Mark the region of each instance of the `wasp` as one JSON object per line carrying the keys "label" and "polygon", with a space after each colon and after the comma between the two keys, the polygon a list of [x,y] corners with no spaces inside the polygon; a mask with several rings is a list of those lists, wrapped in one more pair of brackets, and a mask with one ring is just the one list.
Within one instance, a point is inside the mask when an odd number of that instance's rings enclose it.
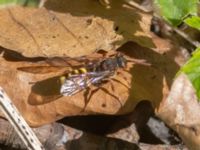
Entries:
{"label": "wasp", "polygon": [[127,64],[127,60],[125,58],[122,54],[118,54],[114,56],[109,58],[107,58],[102,60],[94,63],[90,63],[83,68],[81,68],[74,70],[65,76],[63,76],[60,78],[62,83],[63,83],[60,90],[60,93],[65,96],[71,96],[85,89],[91,85],[99,86],[102,82],[108,79],[114,75],[117,69],[121,68],[125,68]]}
{"label": "wasp", "polygon": [[[115,53],[106,57],[107,53],[106,51],[106,55],[104,51],[103,55],[102,53],[103,57],[92,59],[87,59],[87,57],[74,58],[70,58],[64,59],[65,61],[66,69],[69,65],[72,70],[65,70],[62,74],[55,78],[59,80],[59,87],[58,85],[59,93],[62,96],[72,96],[80,92],[81,91],[86,90],[86,91],[91,87],[89,86],[93,85],[99,88],[103,88],[100,86],[104,83],[109,81],[116,73],[118,69],[122,68],[126,68],[128,62],[132,62],[140,64],[149,65],[148,63],[147,63],[143,60],[134,59],[128,60],[123,54],[119,53]],[[49,66],[42,66],[22,67],[17,69],[19,70],[32,73],[47,73],[53,71],[54,71],[56,67],[58,71],[59,70],[60,66],[53,66],[52,64]],[[69,63],[73,60],[77,62],[81,63],[81,65],[74,65]],[[39,81],[36,85],[43,85],[43,81]],[[43,87],[38,89],[45,89],[45,84]],[[104,91],[108,92],[105,88]],[[48,80],[47,78],[48,82],[50,82],[49,78]],[[51,84],[56,86],[56,84]],[[62,59],[64,58],[59,58]]]}

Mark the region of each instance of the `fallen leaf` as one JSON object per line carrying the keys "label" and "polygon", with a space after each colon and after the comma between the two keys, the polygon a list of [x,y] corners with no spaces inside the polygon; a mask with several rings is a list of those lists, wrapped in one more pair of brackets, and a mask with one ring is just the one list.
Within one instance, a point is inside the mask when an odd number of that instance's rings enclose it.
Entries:
{"label": "fallen leaf", "polygon": [[[0,10],[0,19],[1,17],[0,27],[5,30],[0,30],[0,45],[9,49],[1,49],[3,56],[0,60],[0,84],[6,91],[22,114],[31,126],[38,126],[49,123],[67,116],[95,114],[111,114],[117,115],[126,114],[133,111],[138,102],[149,99],[154,107],[158,107],[163,98],[165,99],[174,77],[179,67],[175,61],[177,57],[183,58],[178,52],[178,48],[169,42],[163,40],[150,34],[149,27],[151,15],[141,13],[128,7],[122,7],[122,2],[113,3],[109,10],[100,5],[95,0],[87,0],[83,3],[76,1],[46,1],[45,8],[37,9],[17,7],[8,9]],[[59,83],[57,82],[59,73],[36,74],[24,72],[16,69],[21,67],[36,66],[39,64],[50,65],[40,61],[46,59],[43,57],[67,56],[76,56],[88,55],[87,57],[93,56],[92,52],[101,49],[111,50],[123,45],[119,50],[131,58],[144,59],[151,63],[151,66],[134,65],[128,64],[127,71],[119,70],[120,74],[114,77],[124,84],[112,81],[102,86],[109,91],[107,92],[100,90],[96,92],[90,100],[84,112],[83,111],[85,103],[84,91],[77,94],[71,97],[59,97]],[[135,43],[131,42],[123,44],[128,41],[136,41]],[[90,87],[94,89],[97,87]]]}
{"label": "fallen leaf", "polygon": [[[84,113],[83,110],[85,103],[85,97],[83,93],[84,91],[74,95],[70,97],[62,97],[53,101],[46,101],[46,94],[48,98],[49,97],[57,94],[55,92],[59,93],[59,89],[61,85],[56,86],[57,82],[57,78],[54,79],[57,73],[37,74],[29,73],[18,70],[18,68],[34,65],[33,66],[37,63],[25,62],[21,62],[21,61],[13,63],[14,62],[6,61],[3,57],[0,59],[1,65],[1,76],[0,83],[5,90],[14,102],[14,103],[21,112],[28,122],[32,125],[40,125],[45,123],[54,121],[63,117],[66,116],[85,114],[101,113],[108,114],[117,114],[117,112],[124,104],[128,96],[129,88],[128,82],[129,84],[131,77],[130,72],[120,71],[124,76],[116,76],[116,80],[120,82],[112,81],[101,86],[108,91],[99,90],[91,97]],[[98,89],[98,87],[90,87],[93,89]],[[40,82],[47,79],[47,82]],[[116,87],[113,94],[113,87]],[[37,85],[38,82],[43,84]],[[118,112],[119,114],[123,112]],[[50,78],[53,77],[53,80]]]}
{"label": "fallen leaf", "polygon": [[200,142],[200,127],[199,129],[200,121],[199,122],[200,114],[200,108],[195,91],[191,83],[185,74],[180,74],[175,80],[171,88],[169,95],[164,99],[163,100],[159,107],[157,111],[157,115],[171,127],[177,132],[189,149],[197,150],[200,146],[199,144]]}
{"label": "fallen leaf", "polygon": [[69,1],[48,1],[44,4],[46,8],[35,9],[37,8],[29,8],[17,7],[7,8],[0,10],[0,28],[4,30],[0,30],[0,44],[1,46],[18,52],[25,56],[30,57],[45,56],[43,57],[66,56],[72,56],[70,57],[85,55],[100,49],[112,50],[117,48],[128,41],[134,41],[146,47],[156,47],[152,41],[149,32],[149,27],[151,16],[147,14],[138,12],[127,7],[123,7],[123,2],[117,2],[109,9],[107,9],[101,5],[100,5],[98,1],[91,0],[87,0],[83,2],[79,1]]}
{"label": "fallen leaf", "polygon": [[[92,96],[84,112],[83,110],[85,103],[84,91],[69,97],[64,96],[56,99],[53,95],[59,94],[59,84],[55,81],[59,78],[55,78],[64,70],[56,73],[54,72],[39,74],[29,73],[16,69],[21,67],[34,66],[45,64],[45,62],[37,61],[29,62],[31,61],[16,61],[14,62],[6,60],[2,56],[0,60],[1,65],[0,68],[0,84],[6,91],[22,114],[31,126],[39,126],[62,118],[66,116],[94,114],[113,114],[115,115],[126,114],[133,111],[138,102],[145,100],[150,100],[154,107],[158,106],[163,97],[163,89],[167,90],[172,81],[174,74],[178,68],[177,64],[164,56],[149,49],[142,47],[135,43],[128,43],[119,50],[128,56],[128,57],[140,59],[145,59],[153,66],[145,66],[137,64],[133,65],[131,62],[126,69],[128,71],[121,70],[119,69],[120,74],[115,76],[114,78],[122,83],[120,83],[113,80],[101,86],[108,91],[99,90]],[[168,84],[162,84],[165,78]],[[97,54],[92,54],[86,57],[91,57]],[[44,85],[41,82],[47,80]],[[98,87],[91,87],[92,89],[96,89]],[[37,83],[41,84],[37,88]],[[48,99],[50,95],[52,99]]]}

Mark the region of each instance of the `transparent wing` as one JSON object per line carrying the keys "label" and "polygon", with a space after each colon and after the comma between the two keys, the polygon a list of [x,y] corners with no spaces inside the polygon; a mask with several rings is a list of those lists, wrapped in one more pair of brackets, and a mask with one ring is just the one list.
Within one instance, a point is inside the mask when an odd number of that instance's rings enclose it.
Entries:
{"label": "transparent wing", "polygon": [[101,83],[101,81],[105,79],[111,75],[113,74],[113,72],[107,71],[103,71],[101,72],[90,72],[86,74],[79,75],[75,75],[71,77],[66,79],[64,83],[61,87],[60,92],[63,96],[71,96],[85,89],[91,85],[92,84],[96,84]]}

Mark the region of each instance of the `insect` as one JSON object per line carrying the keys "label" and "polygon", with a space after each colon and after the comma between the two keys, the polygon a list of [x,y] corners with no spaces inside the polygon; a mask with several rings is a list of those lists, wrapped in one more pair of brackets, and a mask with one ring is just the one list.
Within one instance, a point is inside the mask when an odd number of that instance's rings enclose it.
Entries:
{"label": "insect", "polygon": [[91,63],[87,65],[86,66],[85,68],[81,68],[78,70],[73,70],[73,73],[71,73],[67,74],[67,77],[63,77],[61,78],[63,83],[61,88],[60,93],[65,96],[71,96],[85,89],[91,85],[92,84],[98,86],[104,81],[108,79],[113,76],[118,68],[125,68],[127,64],[127,60],[125,58],[122,54],[118,54],[108,58],[102,60],[95,63]]}
{"label": "insect", "polygon": [[[97,86],[97,90],[100,89],[108,93],[117,99],[119,99],[111,93],[106,89],[101,86],[103,83],[107,82],[115,75],[116,71],[120,68],[126,68],[127,62],[133,61],[131,62],[147,65],[149,65],[143,60],[134,59],[130,60],[126,59],[124,55],[120,53],[115,53],[106,57],[107,53],[100,53],[105,57],[99,57],[90,59],[86,57],[72,58],[59,58],[66,63],[65,64],[64,67],[69,68],[64,71],[58,76],[42,81],[38,81],[32,88],[33,92],[42,95],[46,95],[46,102],[50,101],[56,94],[60,96],[72,96],[81,91],[85,90],[85,107],[92,95],[92,94],[88,97],[87,93],[88,93],[91,85]],[[34,73],[46,73],[58,70],[62,68],[60,65],[54,66],[51,61],[51,66],[42,66],[22,67],[17,70]],[[45,90],[48,92],[40,92],[47,88],[57,88],[51,91],[57,91],[52,93],[51,94],[50,90]],[[74,65],[70,63],[72,61],[78,62],[78,64]],[[121,82],[114,79],[111,79],[122,84]],[[51,81],[53,86],[49,86]],[[73,70],[69,70],[70,67]],[[59,84],[55,84],[59,82]]]}

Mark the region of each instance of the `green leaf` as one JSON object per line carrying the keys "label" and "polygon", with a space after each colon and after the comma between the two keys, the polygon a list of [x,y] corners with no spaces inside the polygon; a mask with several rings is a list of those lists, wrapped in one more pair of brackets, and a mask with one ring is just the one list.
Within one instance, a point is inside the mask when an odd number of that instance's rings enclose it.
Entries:
{"label": "green leaf", "polygon": [[0,8],[4,8],[5,7],[18,5],[27,6],[37,7],[39,4],[40,0],[0,0]]}
{"label": "green leaf", "polygon": [[183,21],[190,26],[199,30],[200,30],[200,17],[196,16],[191,16],[193,17],[187,18]]}
{"label": "green leaf", "polygon": [[161,14],[164,18],[166,20],[171,24],[175,26],[177,26],[181,23],[183,19],[189,15],[197,15],[197,4],[199,0],[155,0],[156,7],[157,5],[159,9]]}
{"label": "green leaf", "polygon": [[186,74],[192,83],[196,91],[196,93],[199,100],[200,98],[200,47],[198,48],[197,48],[193,54],[192,58],[190,59],[189,60],[181,69],[179,72],[180,73],[182,72]]}

